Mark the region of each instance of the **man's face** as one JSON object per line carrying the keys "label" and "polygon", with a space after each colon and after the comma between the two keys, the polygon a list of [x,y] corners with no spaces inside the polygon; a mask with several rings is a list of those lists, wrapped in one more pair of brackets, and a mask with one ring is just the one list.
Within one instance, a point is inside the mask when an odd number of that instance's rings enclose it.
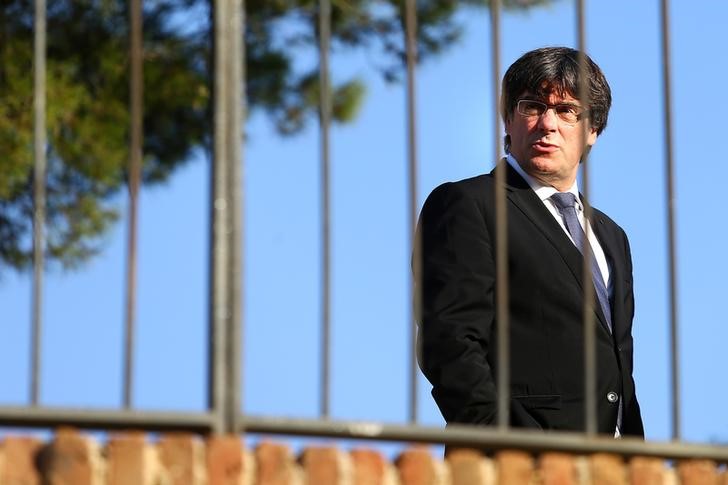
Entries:
{"label": "man's face", "polygon": [[[550,185],[561,191],[567,190],[574,182],[582,155],[586,147],[594,144],[597,137],[596,130],[589,126],[587,130],[586,145],[582,141],[583,124],[591,121],[586,117],[572,125],[565,122],[558,117],[554,109],[548,109],[540,116],[527,116],[520,114],[516,107],[505,123],[505,129],[510,138],[510,152],[524,170],[528,174],[545,184]],[[569,95],[562,97],[552,93],[545,98],[534,97],[526,93],[517,99],[534,99],[550,105],[569,104],[580,106],[580,102]]]}

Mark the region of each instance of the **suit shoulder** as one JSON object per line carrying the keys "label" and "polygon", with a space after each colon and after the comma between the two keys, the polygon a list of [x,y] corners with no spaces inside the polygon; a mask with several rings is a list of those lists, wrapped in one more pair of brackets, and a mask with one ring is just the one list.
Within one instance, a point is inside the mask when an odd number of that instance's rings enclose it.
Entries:
{"label": "suit shoulder", "polygon": [[432,198],[451,197],[455,195],[470,197],[480,197],[492,187],[493,183],[493,178],[489,173],[476,176],[456,181],[446,182],[436,187],[431,193],[428,199]]}
{"label": "suit shoulder", "polygon": [[425,201],[421,213],[421,217],[426,219],[437,218],[443,214],[470,208],[482,212],[484,207],[487,194],[492,193],[492,178],[488,175],[481,175],[474,177],[452,182],[446,182],[434,188]]}
{"label": "suit shoulder", "polygon": [[595,219],[601,224],[603,224],[620,234],[626,241],[627,235],[623,228],[610,217],[599,209],[592,207]]}
{"label": "suit shoulder", "polygon": [[493,176],[490,174],[483,174],[461,180],[451,183],[458,187],[464,192],[469,193],[482,194],[484,190],[490,189],[493,185]]}

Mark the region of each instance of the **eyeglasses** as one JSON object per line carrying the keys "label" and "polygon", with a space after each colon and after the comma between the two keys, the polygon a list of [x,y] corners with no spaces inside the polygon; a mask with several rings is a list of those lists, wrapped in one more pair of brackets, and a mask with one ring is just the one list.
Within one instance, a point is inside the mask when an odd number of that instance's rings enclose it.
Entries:
{"label": "eyeglasses", "polygon": [[558,118],[568,125],[573,125],[588,115],[588,110],[581,106],[565,103],[553,104],[549,104],[538,101],[527,99],[522,99],[517,101],[517,110],[519,114],[528,117],[540,117],[549,109],[553,109]]}

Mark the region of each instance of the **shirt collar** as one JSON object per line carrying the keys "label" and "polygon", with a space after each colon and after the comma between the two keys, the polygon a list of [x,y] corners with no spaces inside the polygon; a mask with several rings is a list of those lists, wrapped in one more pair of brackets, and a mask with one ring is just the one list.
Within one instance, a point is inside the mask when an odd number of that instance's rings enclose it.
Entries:
{"label": "shirt collar", "polygon": [[[526,173],[520,165],[512,155],[508,152],[506,159],[510,166],[528,183],[531,188],[542,201],[545,201],[550,198],[553,194],[559,192],[558,190],[551,186],[545,185],[538,180]],[[571,187],[566,191],[574,194],[576,198],[576,206],[577,210],[581,211],[582,207],[579,193],[577,180],[575,180]]]}

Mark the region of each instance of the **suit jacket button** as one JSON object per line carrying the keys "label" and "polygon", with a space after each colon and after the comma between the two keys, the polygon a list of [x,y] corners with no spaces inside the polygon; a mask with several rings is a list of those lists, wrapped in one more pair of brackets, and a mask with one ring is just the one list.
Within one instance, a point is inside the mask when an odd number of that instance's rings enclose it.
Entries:
{"label": "suit jacket button", "polygon": [[616,403],[618,400],[618,394],[615,392],[608,392],[606,398],[607,396],[607,400],[611,403]]}

